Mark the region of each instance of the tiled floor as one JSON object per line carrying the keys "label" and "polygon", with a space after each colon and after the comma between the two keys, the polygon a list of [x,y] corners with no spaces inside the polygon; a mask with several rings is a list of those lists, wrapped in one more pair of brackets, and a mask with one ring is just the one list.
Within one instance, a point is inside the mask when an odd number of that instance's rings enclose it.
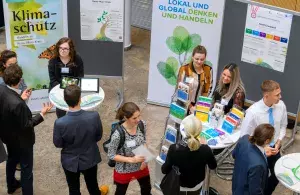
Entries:
{"label": "tiled floor", "polygon": [[[142,111],[142,118],[147,121],[148,133],[147,139],[150,149],[156,154],[158,154],[158,147],[163,131],[165,119],[168,113],[168,108],[146,104],[147,93],[149,61],[150,35],[150,31],[132,28],[132,42],[133,46],[130,50],[125,52],[125,100],[136,102],[140,107]],[[52,113],[46,116],[46,120],[35,128],[36,136],[36,143],[34,147],[34,190],[36,195],[64,195],[68,194],[68,189],[63,171],[60,162],[60,150],[55,148],[52,142],[52,135],[53,125],[56,118],[55,114]],[[109,79],[105,78],[100,81],[106,95],[104,101],[98,109],[102,119],[105,133],[99,145],[101,151],[102,161],[99,165],[98,174],[98,179],[101,184],[108,184],[111,189],[110,194],[114,194],[114,187],[112,179],[112,169],[107,166],[107,158],[105,153],[103,153],[102,144],[103,140],[106,140],[110,130],[109,125],[114,121],[115,111],[115,107],[118,102],[117,93],[117,87],[120,82],[114,79]],[[218,190],[221,195],[231,195],[231,182],[222,180],[217,177],[212,172],[211,185]],[[0,195],[6,195],[5,168],[5,162],[0,165]],[[129,187],[127,195],[133,195],[140,194],[137,182],[132,182]],[[279,195],[283,194],[287,195],[293,193],[281,185],[279,185],[274,193]],[[288,153],[299,151],[299,137],[296,142],[287,152]],[[0,35],[0,51],[5,48],[5,35],[2,31]],[[81,178],[81,190],[83,195],[88,194],[83,178]],[[154,180],[155,162],[150,162],[150,168],[152,180]],[[153,188],[153,195],[157,195],[161,194],[159,191]],[[21,194],[19,191],[14,194]]]}

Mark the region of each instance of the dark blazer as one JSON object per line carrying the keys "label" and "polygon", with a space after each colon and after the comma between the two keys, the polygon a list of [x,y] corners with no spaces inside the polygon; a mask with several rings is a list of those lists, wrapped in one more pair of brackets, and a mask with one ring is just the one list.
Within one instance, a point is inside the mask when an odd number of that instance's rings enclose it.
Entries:
{"label": "dark blazer", "polygon": [[173,164],[178,167],[181,174],[180,177],[180,186],[189,188],[193,188],[204,180],[205,176],[205,168],[207,164],[211,170],[217,168],[217,163],[212,151],[208,145],[201,145],[199,149],[195,151],[190,151],[186,143],[182,142],[178,144],[176,149],[176,144],[172,144],[169,148],[166,160],[164,164],[162,165],[161,169],[163,174],[168,174],[172,169]]}
{"label": "dark blazer", "polygon": [[[48,69],[50,81],[49,90],[49,92],[52,88],[61,83],[62,77],[61,68],[65,66],[62,62],[59,57],[57,58],[53,58],[49,60]],[[77,53],[75,57],[73,63],[68,63],[66,66],[70,68],[70,70],[69,74],[66,74],[66,76],[77,77],[84,77],[84,67],[82,59]]]}
{"label": "dark blazer", "polygon": [[24,100],[21,98],[19,94],[6,86],[0,84],[0,123],[1,127],[0,132],[0,137],[5,144],[11,147],[19,147],[23,148],[28,147],[32,147],[35,142],[35,138],[34,127],[43,121],[43,117],[39,114],[33,117],[31,112]]}
{"label": "dark blazer", "polygon": [[61,161],[63,168],[67,169],[68,171],[75,172],[79,170],[85,170],[90,168],[98,164],[101,160],[99,149],[97,143],[101,139],[103,131],[102,128],[102,124],[98,112],[92,111],[87,111],[82,110],[75,112],[69,112],[64,116],[56,120],[54,125],[53,140],[55,147],[62,148],[61,153]]}
{"label": "dark blazer", "polygon": [[263,154],[256,145],[249,143],[249,135],[244,135],[239,141],[233,152],[233,156],[235,160],[234,170],[232,182],[232,195],[264,195],[264,189],[266,188],[269,171],[266,157]]}

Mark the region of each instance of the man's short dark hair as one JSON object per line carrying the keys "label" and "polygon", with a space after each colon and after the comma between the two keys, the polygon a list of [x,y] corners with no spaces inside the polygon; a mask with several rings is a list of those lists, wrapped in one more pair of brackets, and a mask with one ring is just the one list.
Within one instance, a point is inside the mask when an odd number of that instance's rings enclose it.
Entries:
{"label": "man's short dark hair", "polygon": [[5,69],[3,76],[3,79],[6,85],[11,86],[16,86],[20,81],[23,75],[23,73],[21,67],[16,64],[13,64],[11,65]]}
{"label": "man's short dark hair", "polygon": [[64,99],[70,108],[71,107],[75,107],[79,103],[81,96],[81,90],[79,86],[73,84],[68,86],[64,89]]}

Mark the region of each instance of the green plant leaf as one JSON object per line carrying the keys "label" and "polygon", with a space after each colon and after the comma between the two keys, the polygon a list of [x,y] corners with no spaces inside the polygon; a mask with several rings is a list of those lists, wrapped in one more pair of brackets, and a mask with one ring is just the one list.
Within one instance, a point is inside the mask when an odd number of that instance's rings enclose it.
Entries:
{"label": "green plant leaf", "polygon": [[173,36],[177,38],[182,41],[183,41],[189,36],[189,32],[183,27],[182,26],[178,26],[174,29],[173,34]]}
{"label": "green plant leaf", "polygon": [[207,60],[203,63],[210,66],[211,67],[213,67],[213,65],[209,60],[208,62]]}
{"label": "green plant leaf", "polygon": [[173,86],[176,86],[177,82],[177,78],[176,77],[172,77],[168,79],[166,79],[169,84]]}
{"label": "green plant leaf", "polygon": [[192,52],[195,47],[201,44],[202,40],[200,35],[196,34],[193,34],[189,36],[190,38],[190,43],[191,41],[190,47],[185,51]]}
{"label": "green plant leaf", "polygon": [[166,41],[166,43],[169,49],[176,54],[180,55],[181,54],[185,51],[182,48],[182,41],[179,39],[173,36],[172,37],[168,37]]}
{"label": "green plant leaf", "polygon": [[177,77],[178,61],[173,57],[169,57],[166,62],[159,62],[157,66],[160,73],[167,81],[170,85],[175,86],[177,82]]}
{"label": "green plant leaf", "polygon": [[157,66],[159,71],[163,77],[164,76],[167,79],[173,77],[174,75],[174,71],[172,67],[166,63],[162,62],[159,62]]}
{"label": "green plant leaf", "polygon": [[168,57],[167,62],[166,60],[166,64],[170,66],[173,70],[174,73],[176,74],[178,67],[178,62],[176,58],[174,57]]}

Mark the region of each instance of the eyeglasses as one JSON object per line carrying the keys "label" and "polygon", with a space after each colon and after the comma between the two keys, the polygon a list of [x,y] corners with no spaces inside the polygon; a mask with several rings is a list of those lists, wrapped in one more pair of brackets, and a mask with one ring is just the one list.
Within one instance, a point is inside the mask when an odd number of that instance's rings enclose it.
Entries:
{"label": "eyeglasses", "polygon": [[71,49],[67,48],[59,47],[59,50],[64,51],[69,51]]}

